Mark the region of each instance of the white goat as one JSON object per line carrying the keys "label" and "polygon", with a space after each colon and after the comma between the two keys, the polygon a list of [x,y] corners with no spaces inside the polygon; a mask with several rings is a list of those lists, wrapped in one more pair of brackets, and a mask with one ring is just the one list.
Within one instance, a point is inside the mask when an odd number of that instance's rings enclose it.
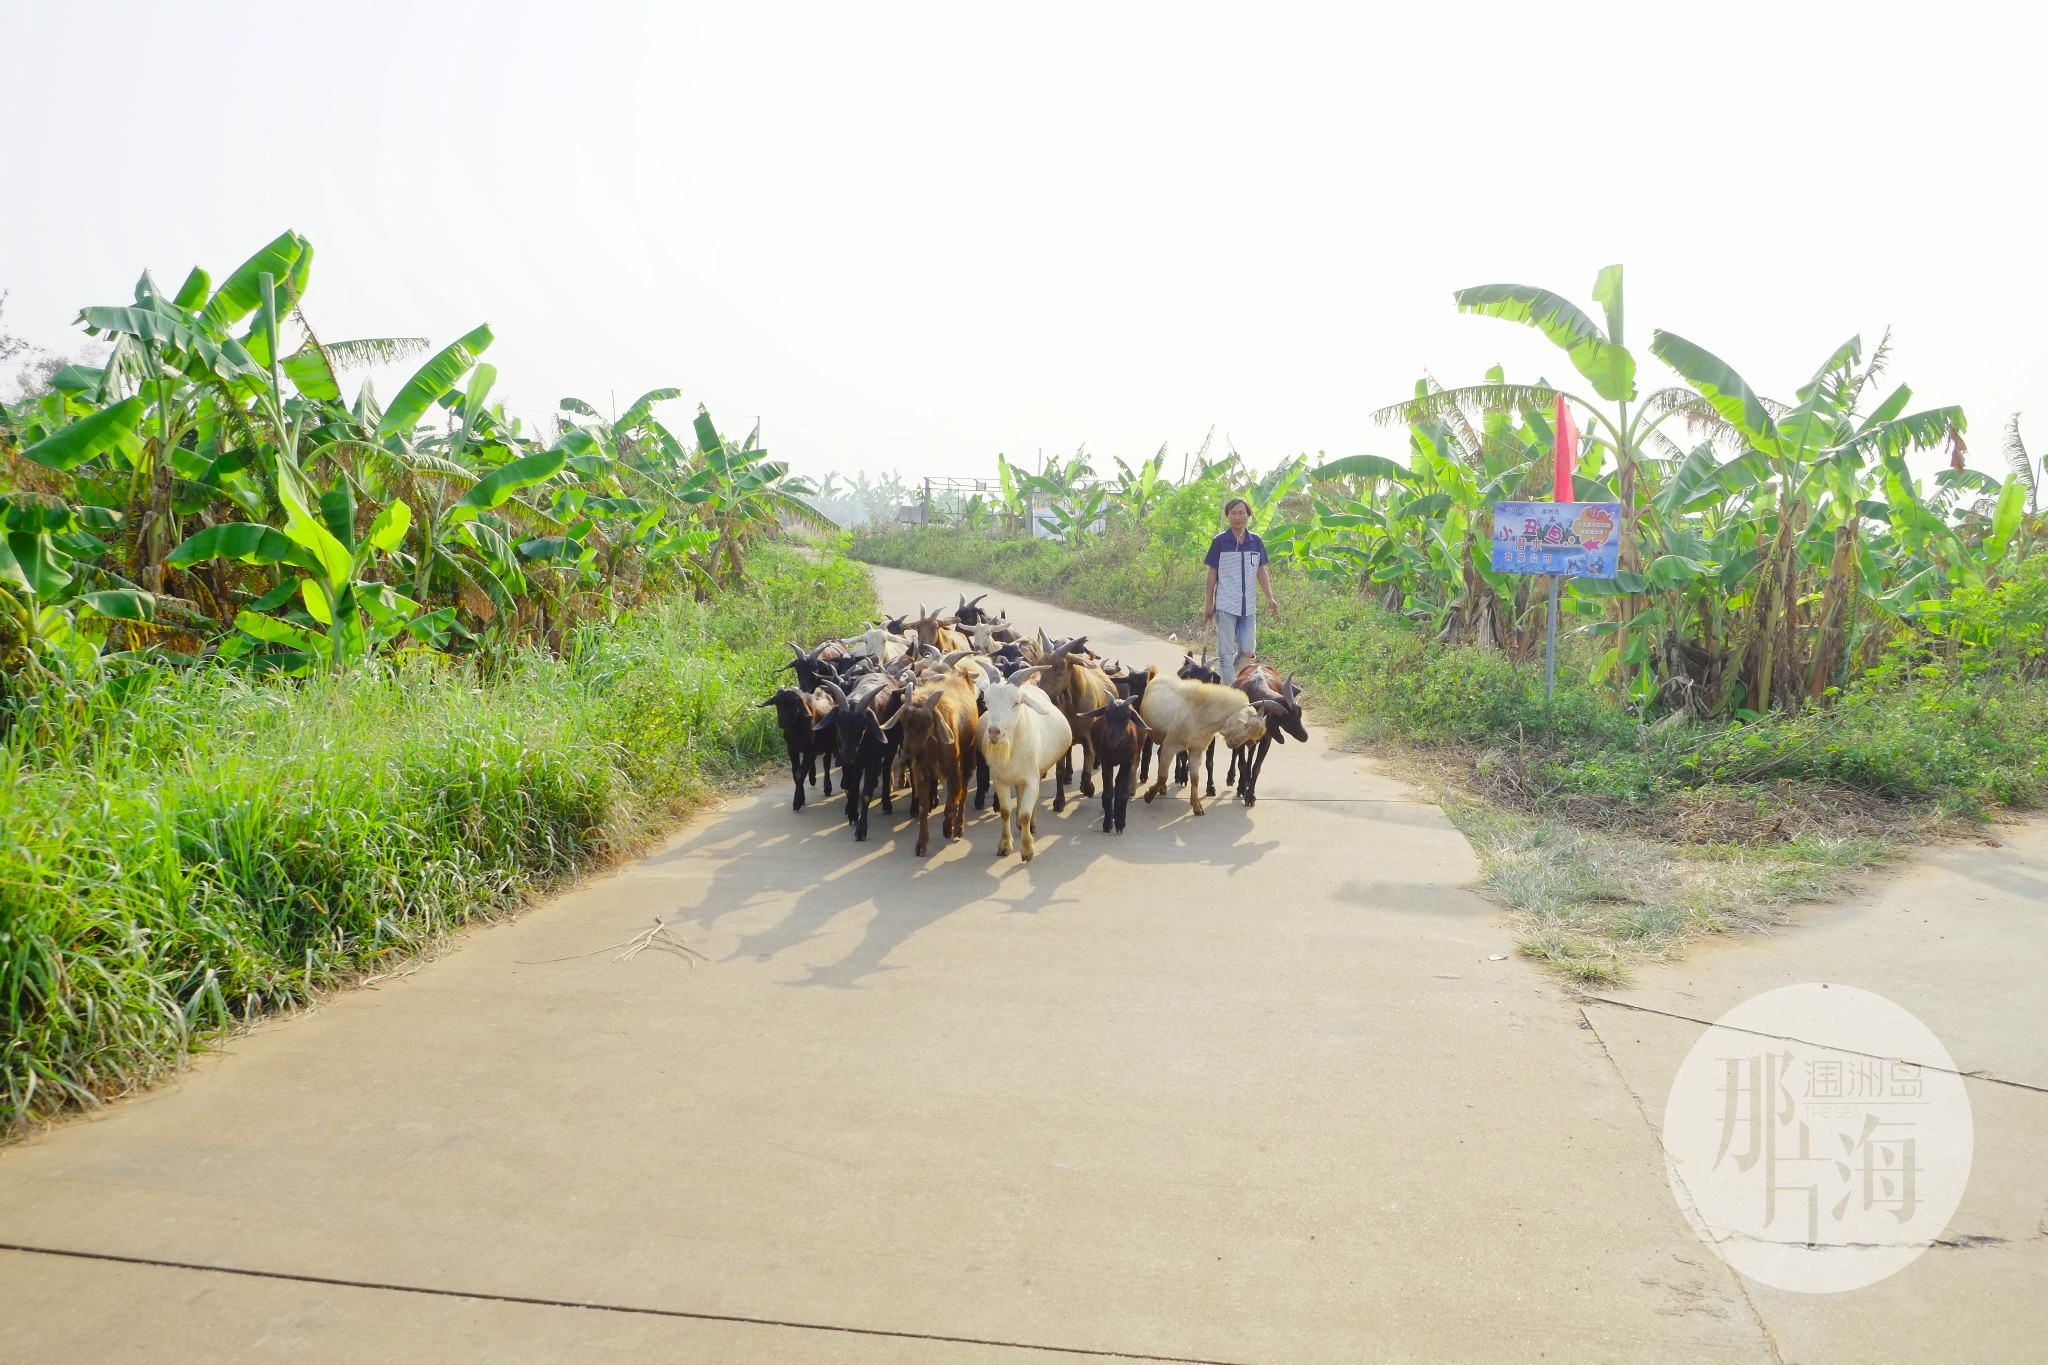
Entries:
{"label": "white goat", "polygon": [[1160,747],[1157,776],[1144,798],[1148,803],[1164,792],[1176,753],[1187,751],[1190,757],[1189,789],[1192,815],[1204,815],[1199,783],[1194,772],[1194,759],[1219,733],[1232,750],[1263,738],[1266,731],[1265,718],[1242,691],[1227,686],[1178,678],[1150,667],[1148,676],[1139,711]]}
{"label": "white goat", "polygon": [[853,657],[874,659],[885,664],[895,662],[908,655],[915,640],[889,632],[885,627],[871,626],[860,635],[848,637],[841,642]]}
{"label": "white goat", "polygon": [[1011,824],[1016,823],[1018,844],[1023,861],[1029,862],[1035,853],[1034,828],[1043,777],[1073,745],[1071,725],[1044,692],[1030,682],[1038,670],[1030,668],[1008,681],[990,681],[983,692],[986,710],[979,724],[978,745],[988,768],[1002,826],[997,856],[1007,855],[1012,849]]}

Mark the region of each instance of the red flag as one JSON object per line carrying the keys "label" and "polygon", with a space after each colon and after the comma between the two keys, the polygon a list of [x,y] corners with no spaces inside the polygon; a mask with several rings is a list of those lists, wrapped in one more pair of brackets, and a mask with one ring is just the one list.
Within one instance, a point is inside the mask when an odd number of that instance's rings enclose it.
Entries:
{"label": "red flag", "polygon": [[1564,395],[1558,395],[1555,401],[1555,433],[1554,500],[1559,503],[1575,502],[1574,475],[1577,459],[1577,435]]}

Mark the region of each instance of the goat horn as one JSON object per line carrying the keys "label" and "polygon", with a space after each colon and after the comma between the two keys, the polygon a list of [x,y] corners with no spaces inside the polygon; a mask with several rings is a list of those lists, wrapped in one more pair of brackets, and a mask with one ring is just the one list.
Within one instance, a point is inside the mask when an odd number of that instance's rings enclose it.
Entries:
{"label": "goat horn", "polygon": [[1088,637],[1084,635],[1067,641],[1062,652],[1070,654],[1085,652],[1085,643]]}
{"label": "goat horn", "polygon": [[958,664],[961,660],[971,657],[971,651],[955,651],[942,656],[941,663],[950,668]]}
{"label": "goat horn", "polygon": [[847,705],[847,697],[843,690],[836,684],[828,680],[821,680],[820,687],[830,695],[837,706],[843,707]]}

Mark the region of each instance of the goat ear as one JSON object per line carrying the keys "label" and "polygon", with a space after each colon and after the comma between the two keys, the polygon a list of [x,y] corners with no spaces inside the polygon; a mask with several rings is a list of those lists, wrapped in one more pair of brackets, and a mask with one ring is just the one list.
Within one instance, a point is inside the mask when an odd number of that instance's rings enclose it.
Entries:
{"label": "goat ear", "polygon": [[1286,708],[1283,702],[1268,699],[1253,703],[1255,709],[1265,716],[1277,719],[1285,716]]}
{"label": "goat ear", "polygon": [[777,699],[774,695],[756,704],[758,708],[770,707],[776,705]]}

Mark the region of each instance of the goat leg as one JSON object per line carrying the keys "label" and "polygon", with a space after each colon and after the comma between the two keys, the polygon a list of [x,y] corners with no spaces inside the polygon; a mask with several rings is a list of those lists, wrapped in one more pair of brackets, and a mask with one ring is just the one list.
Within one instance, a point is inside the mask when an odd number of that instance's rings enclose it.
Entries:
{"label": "goat leg", "polygon": [[1051,809],[1056,813],[1063,811],[1066,785],[1071,776],[1070,749],[1068,755],[1062,755],[1055,767],[1055,798]]}
{"label": "goat leg", "polygon": [[805,804],[805,780],[810,762],[808,758],[799,758],[792,753],[791,763],[794,791],[792,811],[801,811]]}
{"label": "goat leg", "polygon": [[918,820],[919,833],[915,848],[915,855],[921,857],[926,856],[929,846],[929,817],[935,798],[936,773],[913,761],[911,780],[911,794],[913,810]]}
{"label": "goat leg", "polygon": [[1257,798],[1257,785],[1267,753],[1273,742],[1269,735],[1260,741],[1255,755],[1240,750],[1245,771],[1240,781],[1239,790],[1246,807],[1255,806]]}
{"label": "goat leg", "polygon": [[1216,795],[1214,767],[1215,750],[1217,741],[1212,737],[1206,752],[1206,772],[1207,786],[1205,794],[1212,797]]}
{"label": "goat leg", "polygon": [[1159,748],[1159,755],[1154,784],[1145,794],[1144,799],[1148,804],[1165,792],[1168,775],[1171,770],[1174,752],[1166,741],[1161,741]]}

